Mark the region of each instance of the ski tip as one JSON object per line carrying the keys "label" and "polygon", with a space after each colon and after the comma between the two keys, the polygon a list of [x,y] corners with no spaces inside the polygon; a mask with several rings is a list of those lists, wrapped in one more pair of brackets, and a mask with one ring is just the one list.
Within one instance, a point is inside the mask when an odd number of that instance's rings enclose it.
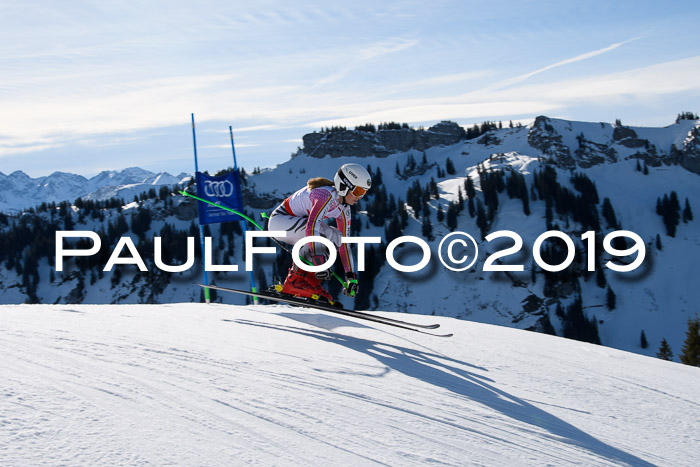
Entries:
{"label": "ski tip", "polygon": [[453,337],[454,334],[453,333],[443,334],[439,334],[427,333],[427,332],[423,334],[427,334],[435,337],[439,337],[446,338]]}

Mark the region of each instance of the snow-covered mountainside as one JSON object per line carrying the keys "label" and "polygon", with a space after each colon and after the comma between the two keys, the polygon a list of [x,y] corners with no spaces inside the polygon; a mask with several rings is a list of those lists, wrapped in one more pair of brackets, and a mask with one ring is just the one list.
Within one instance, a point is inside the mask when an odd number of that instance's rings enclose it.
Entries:
{"label": "snow-covered mountainside", "polygon": [[411,316],[417,322],[438,322],[456,336],[449,339],[429,337],[300,308],[190,304],[163,305],[0,305],[0,370],[0,465],[240,465],[246,463],[265,465],[566,465],[695,466],[700,438],[699,369],[590,344],[535,333],[443,317]]}
{"label": "snow-covered mountainside", "polygon": [[[696,285],[697,266],[687,258],[700,257],[700,225],[695,221],[682,222],[675,237],[667,235],[662,217],[655,211],[657,200],[675,190],[682,204],[686,198],[690,206],[700,206],[700,179],[690,163],[698,154],[700,120],[682,120],[665,128],[616,127],[603,123],[574,122],[540,117],[529,126],[494,130],[479,138],[453,145],[433,147],[422,152],[413,150],[380,158],[330,157],[311,157],[303,153],[272,170],[250,179],[256,190],[281,198],[312,175],[332,174],[341,163],[355,162],[371,166],[375,173],[380,168],[386,192],[407,201],[407,189],[417,182],[423,187],[434,178],[440,197],[429,202],[433,241],[428,242],[435,258],[440,241],[452,231],[445,223],[436,221],[439,206],[445,212],[465,194],[464,181],[471,177],[481,198],[479,167],[484,171],[499,169],[523,174],[529,190],[534,186],[533,174],[548,165],[554,167],[558,182],[577,194],[570,177],[575,173],[584,174],[594,182],[600,201],[610,198],[619,226],[615,227],[601,219],[600,234],[622,229],[636,232],[645,242],[646,258],[641,267],[630,273],[616,272],[602,266],[604,286],[599,285],[593,273],[556,291],[555,298],[545,293],[541,270],[534,265],[532,249],[537,237],[546,231],[546,204],[536,195],[530,197],[530,215],[524,214],[522,200],[500,195],[497,213],[488,231],[510,230],[522,237],[523,247],[516,255],[504,258],[506,263],[524,265],[523,273],[496,273],[483,271],[484,260],[491,254],[513,245],[512,241],[488,242],[479,238],[478,220],[462,210],[457,217],[457,230],[473,234],[482,250],[475,266],[465,273],[448,270],[436,260],[421,273],[406,274],[385,266],[374,280],[372,307],[384,309],[452,316],[475,321],[542,330],[543,318],[550,319],[557,335],[565,335],[564,323],[556,305],[568,306],[580,295],[584,316],[597,326],[602,344],[654,356],[664,337],[677,355],[682,345],[688,320],[697,316],[700,290]],[[577,259],[585,269],[587,245],[580,239],[585,230],[578,221],[554,213],[553,228],[569,235],[579,248]],[[403,235],[421,236],[426,215],[413,212]],[[377,227],[364,220],[361,236],[384,235],[384,226]],[[437,169],[446,167],[448,159],[454,166],[454,175],[437,176]],[[613,258],[597,248],[601,266]],[[614,310],[608,306],[608,288],[616,295]],[[402,262],[413,265],[421,258],[408,255]],[[643,332],[649,347],[641,347]],[[424,153],[427,165],[420,164]],[[622,260],[630,263],[634,256]]]}
{"label": "snow-covered mountainside", "polygon": [[32,178],[20,171],[7,175],[0,172],[0,212],[13,213],[45,203],[68,201],[72,202],[79,198],[101,200],[117,197],[124,198],[128,202],[136,195],[155,187],[180,183],[189,176],[183,173],[177,176],[173,176],[165,172],[155,173],[138,168],[128,168],[118,171],[104,171],[88,179],[82,176],[63,172],[56,172],[46,177]]}
{"label": "snow-covered mountainside", "polygon": [[[501,129],[495,126],[454,144],[455,124],[443,124],[420,131],[402,127],[372,132],[343,130],[320,133],[303,140],[310,145],[282,165],[245,177],[244,200],[248,214],[256,219],[315,176],[331,177],[342,163],[356,162],[370,167],[377,183],[355,211],[354,235],[365,236],[409,235],[426,239],[433,259],[421,273],[400,273],[380,260],[380,250],[368,255],[368,273],[360,276],[360,293],[357,299],[340,298],[346,307],[439,315],[601,342],[606,346],[654,357],[665,338],[677,362],[689,321],[697,315],[700,301],[696,266],[689,258],[700,257],[700,223],[685,215],[684,205],[697,211],[700,201],[700,185],[695,162],[699,156],[700,122],[682,119],[666,128],[643,128],[538,117],[531,125]],[[0,219],[0,242],[11,236],[4,250],[0,247],[0,303],[171,303],[202,300],[202,292],[193,283],[202,280],[200,260],[188,272],[172,274],[158,271],[153,260],[155,235],[164,238],[167,265],[185,263],[186,235],[197,235],[194,203],[174,193],[164,199],[149,199],[113,209],[99,206],[69,207]],[[237,264],[240,272],[209,274],[218,285],[242,288],[249,287],[240,234],[232,225],[211,225],[216,264]],[[69,260],[65,273],[56,272],[52,229],[98,231],[103,239],[103,251],[90,259]],[[533,247],[537,238],[547,230],[561,231],[573,240],[576,249],[573,263],[562,272],[547,274],[534,261]],[[481,249],[476,263],[468,271],[456,272],[445,268],[438,259],[438,245],[453,230],[472,234]],[[603,237],[620,228],[640,235],[646,255],[640,268],[627,273],[613,271],[606,263],[631,263],[636,254],[618,260],[604,250]],[[520,251],[501,259],[507,264],[523,265],[523,272],[489,272],[483,266],[490,255],[513,245],[513,240],[485,241],[481,234],[509,230],[523,239]],[[112,272],[102,272],[119,236],[130,236],[139,247],[150,273],[140,273],[134,265],[116,266]],[[255,275],[258,287],[266,287],[275,275],[285,277],[285,266],[270,259],[259,259]],[[681,209],[672,236],[659,202],[675,192]],[[467,208],[467,182],[474,184],[474,206],[483,205],[488,217],[485,227]],[[525,186],[525,192],[494,191],[488,173]],[[594,272],[586,270],[590,245],[581,236],[590,229],[596,232]],[[396,256],[403,264],[416,264],[419,249],[398,248]],[[245,298],[221,293],[214,300],[235,305],[246,304]],[[342,155],[356,144],[375,156],[358,157]],[[457,258],[464,252],[456,247]]]}

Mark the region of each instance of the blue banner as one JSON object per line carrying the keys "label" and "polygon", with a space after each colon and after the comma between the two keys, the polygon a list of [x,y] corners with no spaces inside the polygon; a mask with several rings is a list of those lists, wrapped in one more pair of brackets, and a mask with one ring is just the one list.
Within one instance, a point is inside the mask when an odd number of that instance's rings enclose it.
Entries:
{"label": "blue banner", "polygon": [[[196,184],[198,197],[243,213],[243,204],[240,181],[239,170],[234,170],[233,172],[217,177],[207,175],[200,172],[195,172]],[[232,221],[237,221],[244,220],[240,216],[223,209],[198,201],[198,209],[200,225]]]}

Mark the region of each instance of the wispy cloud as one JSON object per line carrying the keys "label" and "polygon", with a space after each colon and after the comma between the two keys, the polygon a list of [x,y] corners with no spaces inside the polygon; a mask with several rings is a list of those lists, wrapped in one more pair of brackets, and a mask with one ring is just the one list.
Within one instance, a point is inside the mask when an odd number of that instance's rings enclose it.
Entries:
{"label": "wispy cloud", "polygon": [[0,158],[8,156],[13,156],[21,154],[28,154],[55,148],[60,147],[63,143],[49,144],[40,144],[32,144],[24,146],[4,145],[0,143]]}
{"label": "wispy cloud", "polygon": [[375,59],[390,54],[403,51],[413,47],[419,44],[420,40],[399,37],[397,38],[391,38],[383,42],[368,47],[364,47],[358,51],[358,61],[365,61]]}
{"label": "wispy cloud", "polygon": [[418,45],[421,41],[400,37],[386,39],[379,43],[368,45],[362,45],[349,51],[342,51],[348,57],[346,62],[334,72],[315,81],[311,87],[316,88],[340,81],[366,62],[378,59],[387,55],[393,54],[407,50]]}
{"label": "wispy cloud", "polygon": [[548,83],[505,87],[489,87],[465,95],[445,96],[438,99],[410,99],[384,102],[379,108],[363,113],[361,104],[343,109],[348,116],[314,121],[307,126],[314,128],[329,126],[353,126],[369,122],[395,121],[408,122],[420,122],[443,119],[506,118],[555,112],[573,104],[598,100],[635,99],[640,102],[675,93],[689,92],[696,96],[700,95],[700,56],[688,58],[616,73],[602,74],[580,78],[571,78]]}
{"label": "wispy cloud", "polygon": [[[696,95],[700,94],[700,55],[684,59],[661,63],[654,65],[627,70],[622,72],[602,74],[585,77],[578,77],[560,80],[554,83],[523,86],[516,89],[500,91],[503,97],[526,94],[537,98],[558,101],[564,104],[570,104],[576,101],[602,99],[610,100],[636,98],[641,103],[651,98],[655,98],[669,94],[687,92]],[[493,94],[485,93],[486,97]]]}
{"label": "wispy cloud", "polygon": [[[111,134],[179,125],[185,126],[191,110],[201,119],[231,121],[257,120],[271,123],[236,128],[236,132],[271,130],[296,125],[305,125],[312,128],[337,125],[353,126],[369,122],[395,121],[422,122],[446,119],[464,120],[517,117],[557,111],[572,103],[633,98],[640,102],[673,93],[687,92],[700,95],[700,56],[620,72],[565,79],[553,83],[525,85],[524,81],[506,87],[486,88],[466,94],[441,96],[436,98],[422,97],[419,92],[413,97],[378,100],[362,92],[342,89],[320,93],[302,86],[285,86],[273,85],[231,90],[229,76],[217,74],[147,81],[119,90],[112,95],[79,94],[53,97],[39,101],[27,97],[11,99],[9,103],[14,112],[0,114],[4,137],[0,142],[0,155],[17,154],[83,141],[91,135]],[[111,137],[106,140],[117,144],[125,140]],[[222,101],[236,104],[222,106]]]}
{"label": "wispy cloud", "polygon": [[346,126],[351,127],[370,122],[382,122],[395,121],[412,123],[450,119],[464,119],[468,121],[479,118],[485,119],[501,117],[505,115],[538,114],[544,113],[560,108],[560,104],[552,102],[528,100],[517,101],[513,100],[503,100],[477,103],[427,103],[386,109],[370,113],[349,117],[317,121],[311,123],[306,126],[312,128],[335,126]]}
{"label": "wispy cloud", "polygon": [[496,83],[487,89],[499,89],[514,85],[524,81],[536,75],[570,64],[590,59],[604,54],[616,49],[625,44],[640,39],[638,38],[634,38],[625,41],[619,42],[603,48],[577,55],[573,57],[554,63],[533,71]]}
{"label": "wispy cloud", "polygon": [[259,125],[244,127],[233,128],[233,132],[239,132],[241,133],[245,132],[249,132],[269,130],[273,130],[279,128],[279,126],[270,124],[265,124],[267,125]]}

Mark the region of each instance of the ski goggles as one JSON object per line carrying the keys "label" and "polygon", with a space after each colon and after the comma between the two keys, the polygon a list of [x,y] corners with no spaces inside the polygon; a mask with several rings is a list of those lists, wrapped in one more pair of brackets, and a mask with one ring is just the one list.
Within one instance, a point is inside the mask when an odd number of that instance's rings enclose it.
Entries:
{"label": "ski goggles", "polygon": [[366,193],[367,191],[368,190],[363,187],[359,186],[355,186],[352,190],[351,193],[354,197],[358,198],[362,198]]}

